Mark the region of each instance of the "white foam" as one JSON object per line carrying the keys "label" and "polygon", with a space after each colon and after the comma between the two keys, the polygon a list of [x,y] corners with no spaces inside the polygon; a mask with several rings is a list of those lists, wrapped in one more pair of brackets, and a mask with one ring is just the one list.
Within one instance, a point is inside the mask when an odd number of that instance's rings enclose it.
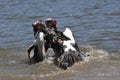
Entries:
{"label": "white foam", "polygon": [[92,47],[88,46],[83,46],[85,47],[82,47],[86,49],[86,53],[85,51],[83,52],[82,53],[83,60],[84,62],[88,62],[92,59],[97,59],[97,60],[105,58],[110,54],[104,50],[100,49],[97,49],[91,46]]}

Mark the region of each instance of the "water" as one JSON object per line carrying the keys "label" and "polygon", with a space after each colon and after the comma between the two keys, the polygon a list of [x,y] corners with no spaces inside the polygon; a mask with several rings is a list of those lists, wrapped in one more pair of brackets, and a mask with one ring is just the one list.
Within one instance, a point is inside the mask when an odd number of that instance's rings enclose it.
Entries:
{"label": "water", "polygon": [[[32,0],[34,1],[28,0],[0,0],[0,55],[0,80],[55,80],[114,80],[119,80],[120,78],[120,39],[120,0],[91,0],[93,1],[87,0],[66,0],[62,1],[58,0]],[[75,38],[77,42],[80,46],[81,51],[90,54],[90,57],[86,57],[84,62],[76,64],[67,70],[64,70],[66,71],[60,69],[51,62],[48,60],[46,60],[41,63],[30,65],[28,63],[27,53],[26,51],[28,47],[33,41],[33,33],[31,24],[37,20],[42,19],[44,20],[49,17],[52,17],[57,20],[58,24],[58,29],[62,31],[64,31],[66,27],[69,27],[73,32],[75,36]],[[48,53],[51,53],[51,50],[49,50]]]}

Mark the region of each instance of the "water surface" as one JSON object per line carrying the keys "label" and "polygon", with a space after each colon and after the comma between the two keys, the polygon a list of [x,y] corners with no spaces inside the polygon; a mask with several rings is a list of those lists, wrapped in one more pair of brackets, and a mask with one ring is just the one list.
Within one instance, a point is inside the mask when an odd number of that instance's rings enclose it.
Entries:
{"label": "water surface", "polygon": [[[118,0],[91,0],[93,1],[87,0],[66,0],[62,1],[58,0],[32,0],[34,1],[28,0],[0,0],[0,55],[0,80],[40,80],[94,80],[119,80],[120,78],[120,68],[119,70],[120,62],[120,4],[119,6],[120,1]],[[84,62],[76,64],[72,67],[65,71],[60,69],[48,60],[46,60],[41,63],[30,65],[28,64],[28,60],[26,51],[28,47],[33,41],[34,38],[31,24],[37,20],[41,20],[40,19],[44,20],[49,17],[52,17],[57,20],[58,24],[58,29],[62,31],[64,31],[66,27],[70,28],[73,32],[76,40],[79,45],[81,50],[86,53],[90,54],[90,57]],[[47,54],[52,53],[50,49]]]}

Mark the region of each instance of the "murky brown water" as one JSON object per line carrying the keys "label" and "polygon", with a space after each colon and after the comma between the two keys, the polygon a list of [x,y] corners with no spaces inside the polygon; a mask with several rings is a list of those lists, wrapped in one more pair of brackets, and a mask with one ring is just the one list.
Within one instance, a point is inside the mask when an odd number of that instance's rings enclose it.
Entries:
{"label": "murky brown water", "polygon": [[[87,0],[66,0],[62,1],[56,0],[33,0],[35,1],[29,0],[0,0],[0,80],[55,80],[120,80],[120,68],[119,70],[120,62],[120,9],[119,0],[91,0],[93,1]],[[41,19],[45,20],[45,19],[49,17],[52,17],[56,19],[58,23],[58,29],[62,31],[67,27],[69,27],[73,32],[75,36],[76,42],[80,45],[80,49],[84,52],[84,51],[91,55],[90,57],[86,57],[84,62],[76,64],[72,67],[65,71],[60,69],[51,62],[48,60],[46,60],[41,63],[30,65],[28,64],[28,60],[26,50],[28,46],[32,43],[33,39],[33,34],[31,24],[35,21]]]}

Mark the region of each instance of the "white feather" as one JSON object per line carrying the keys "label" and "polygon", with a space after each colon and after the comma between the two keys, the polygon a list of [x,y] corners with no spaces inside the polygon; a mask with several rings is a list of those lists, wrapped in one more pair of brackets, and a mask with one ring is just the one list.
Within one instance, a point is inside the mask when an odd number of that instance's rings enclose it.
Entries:
{"label": "white feather", "polygon": [[72,32],[69,28],[66,28],[64,32],[62,33],[67,37],[71,39],[67,41],[69,41],[69,43],[71,43],[75,44],[75,42]]}
{"label": "white feather", "polygon": [[63,42],[63,46],[66,46],[67,47],[64,47],[64,51],[67,52],[70,50],[76,51],[76,49],[71,45],[72,44],[67,41],[65,41]]}
{"label": "white feather", "polygon": [[74,44],[75,44],[75,40],[73,36],[72,31],[68,28],[67,27],[63,33],[66,37],[70,38],[70,40],[64,41],[63,42],[63,46],[67,46],[64,48],[65,53],[66,52],[70,50],[76,51],[76,49],[71,45]]}

